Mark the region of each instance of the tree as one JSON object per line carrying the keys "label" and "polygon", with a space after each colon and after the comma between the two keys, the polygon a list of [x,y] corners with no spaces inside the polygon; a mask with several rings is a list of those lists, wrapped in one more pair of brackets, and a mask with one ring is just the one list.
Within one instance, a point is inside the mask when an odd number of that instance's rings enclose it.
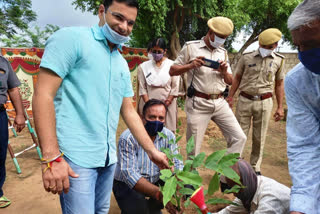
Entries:
{"label": "tree", "polygon": [[10,38],[4,37],[6,38],[0,39],[0,41],[7,47],[34,47],[43,48],[45,45],[46,40],[48,39],[51,34],[60,29],[59,26],[49,24],[47,25],[46,25],[44,30],[41,30],[39,26],[35,26],[34,29],[26,29],[23,33],[15,35],[14,35]]}
{"label": "tree", "polygon": [[16,34],[18,29],[19,30],[23,30],[22,31],[28,28],[28,24],[31,22],[36,20],[36,15],[31,9],[31,0],[0,0],[0,35],[4,35],[8,38],[12,38],[14,34]]}
{"label": "tree", "polygon": [[[137,47],[146,47],[151,40],[156,37],[164,37],[170,45],[170,51],[172,59],[176,57],[181,48],[181,45],[190,40],[199,39],[206,34],[208,29],[206,23],[209,18],[216,16],[226,16],[233,20],[235,28],[234,32],[227,40],[225,46],[229,51],[233,49],[231,45],[239,32],[244,30],[246,35],[250,35],[248,40],[244,44],[240,51],[241,53],[251,44],[257,40],[257,37],[262,30],[271,27],[279,28],[284,34],[285,41],[291,41],[290,35],[286,27],[286,22],[289,15],[296,6],[302,0],[182,0],[138,0],[140,7],[136,25],[133,30],[132,36],[131,45]],[[90,11],[96,14],[99,5],[104,0],[74,0],[73,5],[83,11]]]}

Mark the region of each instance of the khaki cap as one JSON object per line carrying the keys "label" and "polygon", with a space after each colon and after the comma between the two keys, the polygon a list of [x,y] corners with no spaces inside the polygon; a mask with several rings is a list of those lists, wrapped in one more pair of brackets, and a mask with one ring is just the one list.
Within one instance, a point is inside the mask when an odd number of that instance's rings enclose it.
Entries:
{"label": "khaki cap", "polygon": [[218,34],[220,34],[224,36],[228,36],[231,34],[232,34],[234,27],[233,22],[228,18],[219,16],[217,17],[216,17],[209,19],[207,23],[209,28]]}
{"label": "khaki cap", "polygon": [[273,44],[277,42],[281,39],[282,35],[281,31],[279,29],[275,28],[269,28],[260,33],[259,38],[259,43],[262,45],[269,45]]}

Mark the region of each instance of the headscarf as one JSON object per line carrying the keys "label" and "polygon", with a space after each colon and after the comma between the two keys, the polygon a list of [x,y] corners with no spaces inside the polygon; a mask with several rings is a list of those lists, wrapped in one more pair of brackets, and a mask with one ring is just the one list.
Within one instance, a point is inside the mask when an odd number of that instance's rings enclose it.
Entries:
{"label": "headscarf", "polygon": [[237,196],[242,202],[242,203],[249,213],[251,208],[251,203],[256,192],[257,188],[257,176],[255,172],[249,163],[243,160],[239,160],[237,163],[236,167],[238,167],[240,174],[242,185],[246,187],[245,188],[240,190]]}

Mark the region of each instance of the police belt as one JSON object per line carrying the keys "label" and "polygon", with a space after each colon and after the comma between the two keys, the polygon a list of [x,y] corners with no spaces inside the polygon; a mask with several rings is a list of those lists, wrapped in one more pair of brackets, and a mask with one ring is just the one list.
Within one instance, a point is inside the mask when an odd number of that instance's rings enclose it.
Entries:
{"label": "police belt", "polygon": [[223,97],[223,93],[217,94],[208,94],[200,92],[196,90],[195,89],[194,96],[195,96],[209,100],[210,99],[217,99]]}
{"label": "police belt", "polygon": [[5,104],[0,104],[0,112],[7,110],[6,109],[4,105]]}
{"label": "police belt", "polygon": [[242,91],[241,90],[240,95],[246,98],[254,101],[259,100],[264,100],[272,97],[274,95],[270,92],[268,92],[260,95],[256,95],[254,96],[246,93]]}

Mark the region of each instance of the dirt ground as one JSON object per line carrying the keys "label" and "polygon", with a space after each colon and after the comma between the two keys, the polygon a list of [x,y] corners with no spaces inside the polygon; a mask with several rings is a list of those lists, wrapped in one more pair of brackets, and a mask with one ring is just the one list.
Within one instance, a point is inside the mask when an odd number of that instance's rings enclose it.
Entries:
{"label": "dirt ground", "polygon": [[[17,173],[11,158],[8,153],[6,165],[7,171],[7,177],[4,186],[4,194],[11,200],[12,204],[8,207],[4,209],[0,209],[0,214],[40,214],[44,213],[51,214],[61,213],[58,195],[54,195],[46,192],[43,188],[39,160],[36,150],[32,149],[20,155],[17,159],[22,171],[21,175]],[[288,171],[286,149],[286,143],[285,122],[281,121],[276,123],[271,118],[264,153],[264,157],[261,171],[263,175],[270,177],[290,187],[291,181]],[[210,121],[202,146],[202,151],[208,155],[215,151],[226,148],[226,143],[220,131],[214,123]],[[32,140],[27,128],[22,131],[16,139],[10,131],[10,143],[16,153],[33,144]],[[185,112],[179,109],[179,120],[181,121],[180,134],[184,136],[180,142],[181,152],[185,156],[185,147],[186,117]],[[204,180],[203,184],[208,185],[212,175],[212,171],[200,167],[199,171]],[[251,148],[251,132],[244,152],[244,158],[249,161]],[[112,195],[110,214],[120,214],[120,211],[113,196]],[[126,128],[122,120],[120,120],[117,136]],[[194,209],[191,205],[184,213],[191,214],[196,213]],[[210,207],[211,211],[215,211],[223,206]],[[223,196],[227,198],[232,198],[232,196]],[[276,103],[274,99],[274,107]]]}

